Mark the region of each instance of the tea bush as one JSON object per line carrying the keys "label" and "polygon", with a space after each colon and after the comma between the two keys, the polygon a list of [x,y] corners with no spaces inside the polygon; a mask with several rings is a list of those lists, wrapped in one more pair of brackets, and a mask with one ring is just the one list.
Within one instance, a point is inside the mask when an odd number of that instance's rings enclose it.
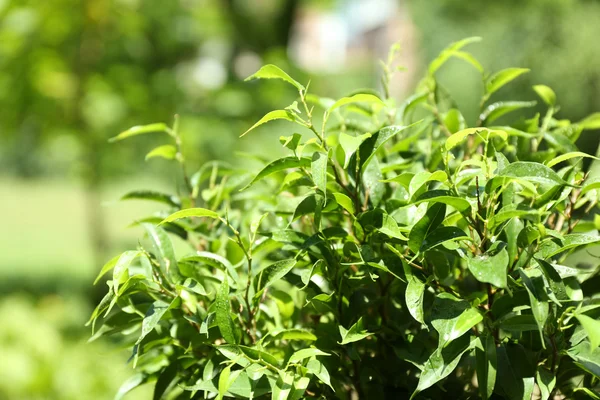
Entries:
{"label": "tea bush", "polygon": [[[415,94],[399,104],[387,94],[395,70],[395,47],[383,67],[383,94],[365,89],[337,100],[318,96],[274,65],[266,65],[248,79],[277,79],[298,89],[298,100],[266,115],[241,136],[272,120],[285,120],[292,124],[288,135],[278,138],[289,155],[266,163],[257,174],[217,161],[202,166],[195,174],[188,174],[177,119],[172,127],[160,123],[134,127],[116,136],[115,141],[150,132],[164,133],[171,142],[153,150],[146,157],[163,157],[181,164],[182,183],[176,194],[145,191],[128,193],[124,198],[164,202],[165,212],[134,222],[148,233],[138,248],[114,257],[102,269],[100,276],[112,271],[107,293],[89,320],[92,326],[105,316],[94,336],[119,335],[130,342],[135,375],[121,387],[117,399],[138,385],[154,381],[154,398],[183,399],[233,397],[287,399],[314,398],[480,398],[530,399],[533,393],[542,398],[598,398],[600,370],[599,274],[596,260],[577,265],[570,254],[600,241],[598,217],[593,215],[599,200],[600,181],[588,180],[582,159],[595,157],[579,151],[574,144],[584,130],[600,129],[600,112],[576,123],[556,117],[559,109],[554,91],[541,84],[533,88],[547,108],[545,114],[511,120],[510,116],[525,112],[536,102],[493,101],[497,91],[528,70],[512,67],[489,75],[464,47],[478,38],[453,43],[432,61]],[[481,74],[484,90],[478,119],[470,128],[448,93],[436,81],[436,73],[451,57],[465,60]]]}

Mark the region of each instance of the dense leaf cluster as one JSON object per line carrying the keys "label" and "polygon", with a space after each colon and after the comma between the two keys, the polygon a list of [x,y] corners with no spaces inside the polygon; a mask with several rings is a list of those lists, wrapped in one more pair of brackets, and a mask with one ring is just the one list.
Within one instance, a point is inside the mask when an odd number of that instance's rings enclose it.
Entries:
{"label": "dense leaf cluster", "polygon": [[[118,398],[140,384],[154,381],[156,398],[369,398],[466,398],[530,399],[534,391],[545,400],[554,396],[598,398],[600,370],[599,274],[596,260],[576,264],[571,253],[600,242],[597,217],[592,217],[600,196],[600,182],[588,179],[582,159],[595,157],[578,151],[574,143],[583,131],[600,128],[600,113],[577,123],[558,119],[556,96],[546,85],[533,87],[548,111],[511,122],[507,115],[531,107],[535,102],[492,101],[497,91],[528,70],[513,67],[489,75],[465,48],[476,37],[452,44],[433,61],[414,95],[399,105],[386,94],[394,70],[394,48],[383,68],[384,94],[365,90],[337,100],[319,97],[274,65],[265,66],[248,79],[279,79],[297,88],[299,99],[288,107],[268,113],[248,131],[272,120],[288,120],[303,132],[279,138],[289,155],[269,162],[255,174],[220,162],[208,163],[192,176],[187,174],[178,127],[159,124],[135,127],[116,136],[117,140],[154,131],[167,133],[173,143],[152,150],[148,157],[160,156],[181,163],[185,186],[178,195],[150,192],[131,192],[125,198],[164,202],[164,212],[136,222],[147,231],[147,239],[138,248],[116,256],[103,267],[100,276],[112,271],[107,294],[89,320],[93,324],[105,317],[94,335],[119,335],[130,341],[136,375],[122,386]],[[467,61],[481,73],[484,89],[479,120],[470,128],[450,96],[436,81],[436,73],[451,57]]]}

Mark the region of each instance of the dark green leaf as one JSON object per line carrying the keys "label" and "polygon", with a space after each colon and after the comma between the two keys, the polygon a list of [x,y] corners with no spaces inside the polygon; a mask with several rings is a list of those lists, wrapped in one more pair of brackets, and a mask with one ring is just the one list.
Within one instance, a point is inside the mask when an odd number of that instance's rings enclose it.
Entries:
{"label": "dark green leaf", "polygon": [[465,232],[460,229],[456,227],[450,226],[444,226],[436,229],[431,232],[424,240],[421,245],[420,251],[423,252],[430,250],[446,242],[450,241],[471,240],[471,239]]}
{"label": "dark green leaf", "polygon": [[285,260],[282,260],[268,266],[259,272],[259,276],[257,288],[257,292],[258,292],[265,288],[270,286],[281,279],[295,266],[297,261],[294,259],[289,259]]}
{"label": "dark green leaf", "polygon": [[137,199],[142,200],[147,200],[159,202],[173,207],[180,207],[180,200],[176,196],[153,191],[147,191],[133,191],[126,194],[121,197],[121,200]]}
{"label": "dark green leaf", "polygon": [[439,335],[439,348],[443,348],[463,335],[483,320],[482,315],[466,301],[457,298],[451,294],[447,293],[441,293],[436,296],[432,310],[431,323]]}
{"label": "dark green leaf", "polygon": [[483,335],[478,338],[476,346],[476,356],[478,385],[481,398],[486,399],[490,398],[493,392],[496,380],[497,364],[496,346],[494,338],[490,335]]}
{"label": "dark green leaf", "polygon": [[465,199],[461,197],[457,197],[453,195],[450,191],[444,190],[429,190],[417,198],[414,204],[417,205],[424,202],[433,203],[443,203],[450,206],[454,208],[458,211],[462,213],[467,213],[471,211],[471,206],[469,202]]}
{"label": "dark green leaf", "polygon": [[165,230],[158,226],[154,226],[153,224],[143,223],[142,226],[146,230],[153,245],[154,250],[162,271],[167,276],[176,281],[181,281],[181,277],[172,244]]}
{"label": "dark green leaf", "polygon": [[413,253],[418,253],[425,239],[431,231],[439,227],[442,223],[445,217],[446,211],[446,205],[443,203],[434,203],[429,206],[425,215],[414,225],[409,234],[408,246]]}

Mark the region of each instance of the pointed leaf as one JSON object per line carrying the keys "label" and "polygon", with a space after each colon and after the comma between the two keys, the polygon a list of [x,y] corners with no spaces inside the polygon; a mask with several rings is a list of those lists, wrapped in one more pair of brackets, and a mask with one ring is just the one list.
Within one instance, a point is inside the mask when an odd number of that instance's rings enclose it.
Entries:
{"label": "pointed leaf", "polygon": [[166,204],[172,207],[180,207],[180,201],[176,196],[153,191],[144,191],[133,191],[126,194],[121,197],[121,200],[127,200],[134,199],[154,201]]}
{"label": "pointed leaf", "polygon": [[114,142],[118,141],[134,136],[148,133],[157,132],[169,132],[169,129],[166,124],[162,123],[154,123],[146,125],[139,126],[135,126],[129,129],[110,139],[109,138],[109,142]]}
{"label": "pointed leaf", "polygon": [[207,209],[201,208],[189,208],[187,209],[181,210],[174,213],[162,220],[160,224],[162,224],[180,219],[194,217],[206,217],[214,219],[219,219],[219,215],[215,212]]}
{"label": "pointed leaf", "polygon": [[339,344],[343,345],[354,342],[359,341],[371,335],[371,334],[363,329],[362,316],[358,321],[347,330],[342,326],[340,324],[339,329],[342,340]]}
{"label": "pointed leaf", "polygon": [[237,339],[235,333],[235,327],[230,312],[231,308],[229,298],[229,289],[228,280],[224,279],[217,293],[215,301],[216,311],[216,321],[222,336],[228,344],[237,344]]}
{"label": "pointed leaf", "polygon": [[153,245],[154,250],[162,271],[167,276],[176,281],[180,281],[181,278],[172,244],[165,230],[158,226],[154,226],[153,224],[143,223],[142,226],[146,230]]}
{"label": "pointed leaf", "polygon": [[282,260],[274,263],[265,268],[259,273],[260,275],[258,282],[257,292],[265,288],[270,286],[284,277],[295,266],[297,261],[294,259],[289,259],[285,260]]}
{"label": "pointed leaf", "polygon": [[546,104],[550,106],[554,106],[556,101],[556,96],[553,90],[547,86],[545,85],[536,85],[532,87],[534,90],[538,95]]}
{"label": "pointed leaf", "polygon": [[249,81],[255,79],[280,79],[285,81],[291,84],[296,87],[300,91],[304,91],[305,87],[298,82],[292,78],[285,72],[278,67],[272,64],[268,64],[263,66],[255,73],[245,79],[245,81]]}
{"label": "pointed leaf", "polygon": [[275,120],[282,119],[293,122],[297,121],[296,120],[296,116],[289,110],[276,110],[268,113],[264,116],[256,123],[250,128],[242,134],[241,133],[240,137],[246,136],[245,135],[259,126],[271,121]]}
{"label": "pointed leaf", "polygon": [[321,152],[315,152],[313,155],[311,165],[311,172],[313,180],[317,187],[326,195],[327,175],[327,170],[329,154],[319,153]]}
{"label": "pointed leaf", "polygon": [[456,227],[450,226],[443,226],[432,231],[425,239],[422,243],[420,248],[420,252],[424,252],[432,249],[446,242],[450,241],[471,240],[471,239],[465,232],[460,229]]}
{"label": "pointed leaf", "polygon": [[596,160],[600,160],[597,157],[590,155],[586,153],[580,152],[576,151],[578,152],[570,152],[562,155],[558,157],[552,159],[546,162],[547,167],[552,167],[564,161],[577,157],[582,157],[591,158]]}
{"label": "pointed leaf", "polygon": [[436,296],[432,310],[431,323],[436,331],[439,333],[439,348],[443,348],[456,339],[460,337],[483,320],[482,315],[466,301],[457,298],[451,294],[447,293],[441,293]]}
{"label": "pointed leaf", "polygon": [[507,133],[502,130],[493,130],[486,128],[469,128],[456,132],[446,139],[445,148],[448,152],[450,150],[459,144],[466,138],[471,135],[481,135],[485,140],[489,140],[492,135],[501,137],[505,142],[507,139]]}
{"label": "pointed leaf", "polygon": [[488,96],[492,94],[508,83],[515,79],[519,76],[525,73],[529,72],[529,69],[521,68],[508,68],[497,72],[492,75],[489,79],[486,84],[486,92]]}
{"label": "pointed leaf", "polygon": [[489,283],[499,288],[507,288],[507,271],[509,260],[509,256],[506,247],[506,243],[497,241],[493,244],[485,254],[473,257],[467,258],[467,265],[470,271],[477,280],[484,283]]}
{"label": "pointed leaf", "polygon": [[373,103],[378,104],[383,106],[384,104],[382,100],[378,97],[372,94],[368,94],[360,93],[361,94],[356,94],[350,97],[344,97],[336,101],[327,111],[329,114],[336,109],[349,104],[357,103],[361,102],[366,103]]}
{"label": "pointed leaf", "polygon": [[576,317],[586,332],[589,339],[591,348],[593,349],[597,348],[600,344],[600,321],[583,314],[577,314]]}
{"label": "pointed leaf", "polygon": [[490,398],[493,392],[496,381],[497,364],[496,345],[493,337],[490,334],[479,336],[476,348],[476,361],[477,369],[476,369],[478,381],[479,392],[482,399],[486,399]]}
{"label": "pointed leaf", "polygon": [[481,121],[486,125],[490,124],[499,118],[506,114],[520,109],[534,107],[537,103],[534,101],[524,102],[526,101],[506,101],[504,102],[497,102],[487,106],[485,110],[480,114],[479,119]]}
{"label": "pointed leaf", "polygon": [[152,158],[156,157],[160,157],[168,160],[172,160],[176,158],[177,151],[176,147],[172,145],[163,145],[155,148],[148,153],[145,157],[146,161]]}
{"label": "pointed leaf", "polygon": [[429,234],[432,231],[439,227],[442,223],[446,214],[446,205],[443,203],[433,203],[428,208],[425,215],[414,225],[409,234],[408,246],[413,253],[418,253],[425,239]]}
{"label": "pointed leaf", "polygon": [[270,163],[261,170],[245,187],[241,189],[242,191],[247,189],[254,184],[264,178],[276,172],[282,171],[287,169],[294,168],[309,167],[311,164],[311,159],[306,157],[298,159],[297,157],[285,157],[276,160]]}
{"label": "pointed leaf", "polygon": [[168,310],[171,304],[158,300],[151,305],[146,314],[143,320],[142,325],[142,329],[141,334],[137,341],[136,340],[136,345],[141,343],[141,342],[158,324],[164,315]]}

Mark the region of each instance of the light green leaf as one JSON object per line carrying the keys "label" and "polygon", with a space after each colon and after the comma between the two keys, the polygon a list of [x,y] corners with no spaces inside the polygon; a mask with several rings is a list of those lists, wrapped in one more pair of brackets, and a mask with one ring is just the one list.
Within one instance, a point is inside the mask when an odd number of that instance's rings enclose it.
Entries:
{"label": "light green leaf", "polygon": [[342,193],[333,193],[333,195],[335,199],[338,204],[352,215],[354,215],[355,211],[354,205],[351,199],[346,195]]}
{"label": "light green leaf", "polygon": [[498,176],[501,177],[517,178],[526,180],[535,183],[552,186],[559,185],[569,185],[558,174],[548,167],[542,164],[534,162],[523,162],[519,161],[510,164],[505,168],[498,172]]}
{"label": "light green leaf", "polygon": [[446,190],[430,190],[421,195],[414,201],[415,206],[424,202],[433,203],[443,203],[450,206],[454,208],[461,213],[465,214],[470,212],[471,206],[469,202],[465,199],[461,197],[454,196],[450,191]]}
{"label": "light green leaf", "polygon": [[120,258],[123,255],[121,254],[114,257],[105,264],[102,268],[100,272],[94,282],[94,285],[100,280],[102,276],[103,276],[109,271],[114,268],[117,262]]}
{"label": "light green leaf", "polygon": [[179,271],[176,258],[172,244],[165,230],[159,226],[155,226],[152,224],[144,223],[140,225],[146,230],[153,245],[154,250],[162,271],[169,277],[177,282],[182,281]]}
{"label": "light green leaf", "polygon": [[484,283],[489,283],[499,288],[507,288],[507,270],[509,261],[509,257],[506,248],[506,243],[498,241],[496,241],[485,254],[473,257],[467,258],[467,265],[470,271],[477,280]]}
{"label": "light green leaf", "polygon": [[270,333],[269,337],[273,340],[289,340],[310,341],[314,341],[318,338],[311,332],[305,329],[292,328],[290,329],[286,329]]}
{"label": "light green leaf", "polygon": [[181,210],[174,213],[162,220],[161,224],[174,221],[180,219],[192,217],[206,217],[214,219],[219,219],[219,215],[215,212],[204,208],[190,208]]}
{"label": "light green leaf", "polygon": [[227,391],[228,391],[231,381],[230,382],[231,365],[229,365],[220,372],[218,383],[218,393],[217,400],[222,400]]}
{"label": "light green leaf", "polygon": [[316,356],[329,356],[330,354],[322,351],[317,348],[307,348],[296,351],[290,357],[288,361],[289,364],[294,363],[298,363],[303,360],[309,358]]}
{"label": "light green leaf", "polygon": [[197,251],[194,256],[190,256],[179,259],[179,263],[200,263],[209,265],[222,271],[229,274],[236,284],[239,285],[239,276],[236,270],[229,260],[217,254],[212,253],[203,251]]}
{"label": "light green leaf", "polygon": [[378,97],[372,94],[368,94],[360,93],[361,94],[356,94],[350,97],[344,97],[336,101],[327,111],[329,114],[334,111],[334,110],[346,105],[360,102],[365,103],[376,104],[384,106],[383,101]]}
{"label": "light green leaf", "polygon": [[137,341],[136,340],[136,345],[140,344],[145,337],[156,327],[164,315],[168,310],[170,308],[170,304],[160,300],[157,300],[151,305],[146,314],[143,320],[141,334]]}
{"label": "light green leaf", "polygon": [[515,79],[519,76],[525,73],[529,72],[529,69],[521,68],[509,68],[501,70],[495,73],[490,77],[486,83],[486,93],[488,97],[495,92],[508,83]]}
{"label": "light green leaf", "polygon": [[409,238],[408,245],[410,250],[415,254],[419,252],[423,243],[430,232],[439,227],[442,223],[445,217],[446,211],[446,205],[443,203],[433,203],[428,208],[425,215],[414,225],[409,234]]}
{"label": "light green leaf", "polygon": [[332,385],[330,381],[330,375],[328,371],[324,365],[314,357],[309,360],[306,367],[308,371],[316,376],[319,380],[327,385],[335,392],[335,390]]}
{"label": "light green leaf", "polygon": [[461,48],[471,43],[482,41],[480,37],[471,37],[453,43],[441,52],[439,56],[430,63],[428,70],[429,75],[433,76],[442,65],[449,59],[457,54]]}
{"label": "light green leaf", "polygon": [[215,301],[216,313],[216,321],[222,336],[228,344],[233,344],[238,343],[235,332],[235,327],[230,312],[229,289],[228,280],[224,279],[217,293]]}
{"label": "light green leaf", "polygon": [[590,115],[579,122],[576,124],[581,127],[585,130],[591,130],[600,129],[600,112],[597,112]]}
{"label": "light green leaf", "polygon": [[258,281],[257,292],[259,292],[263,289],[270,286],[284,277],[295,266],[297,261],[295,259],[279,260],[260,271]]}
{"label": "light green leaf", "polygon": [[168,160],[172,160],[176,158],[177,151],[176,147],[172,145],[163,145],[155,148],[148,153],[145,157],[146,161],[152,158],[156,157],[160,157]]}
{"label": "light green leaf", "polygon": [[176,196],[153,191],[148,191],[144,190],[142,191],[133,191],[126,194],[121,197],[121,200],[129,200],[133,199],[154,201],[166,204],[172,207],[180,207],[180,201]]}
{"label": "light green leaf", "polygon": [[118,259],[114,267],[113,274],[113,289],[116,296],[118,293],[119,283],[123,275],[127,273],[129,267],[135,258],[142,254],[140,251],[124,251]]}
{"label": "light green leaf", "polygon": [[540,388],[541,396],[541,400],[549,400],[551,394],[554,389],[556,382],[556,377],[554,373],[549,371],[542,366],[538,366],[536,373],[536,382]]}
{"label": "light green leaf", "polygon": [[523,269],[519,268],[519,274],[523,283],[527,290],[529,297],[532,312],[538,325],[542,346],[545,348],[543,332],[544,327],[549,315],[549,305],[543,287],[543,282],[539,277],[532,279]]}
{"label": "light green leaf", "polygon": [[327,170],[329,155],[329,153],[325,154],[316,151],[313,155],[311,165],[311,172],[313,180],[317,187],[326,195],[327,175]]}
{"label": "light green leaf", "polygon": [[405,299],[406,305],[412,317],[419,322],[424,325],[425,323],[424,319],[423,302],[424,293],[427,286],[413,274],[411,268],[407,263],[403,262],[404,269],[406,278],[408,282],[405,294]]}
{"label": "light green leaf", "polygon": [[359,341],[372,334],[363,329],[362,316],[358,321],[347,330],[342,326],[340,324],[339,329],[342,340],[339,344],[343,345],[354,342]]}
{"label": "light green leaf", "polygon": [[447,152],[462,142],[468,136],[477,134],[483,137],[485,141],[489,140],[489,137],[493,135],[502,138],[505,142],[507,139],[507,133],[502,130],[493,130],[486,128],[468,128],[453,134],[446,139],[445,146]]}
{"label": "light green leaf", "polygon": [[285,81],[291,84],[296,87],[300,91],[304,91],[305,87],[298,82],[292,78],[285,72],[278,67],[272,64],[268,64],[261,67],[257,72],[245,79],[245,81],[249,81],[255,79],[280,79]]}
{"label": "light green leaf", "polygon": [[[479,119],[481,121],[486,125],[490,124],[499,118],[506,114],[520,109],[532,107],[538,104],[534,101],[524,102],[526,101],[506,101],[504,102],[497,102],[487,106],[485,110],[480,114]],[[511,132],[506,132],[509,134]]]}
{"label": "light green leaf", "polygon": [[444,348],[467,332],[473,327],[483,320],[482,315],[465,300],[461,300],[449,293],[444,292],[437,295],[434,301],[432,309],[431,323],[436,331],[439,333],[439,348]]}
{"label": "light green leaf", "polygon": [[596,157],[582,152],[570,152],[568,153],[567,153],[552,159],[546,162],[546,166],[550,167],[550,168],[566,160],[571,159],[577,157],[584,157],[591,158],[596,160],[600,159]]}
{"label": "light green leaf", "polygon": [[306,157],[301,158],[293,157],[284,157],[271,162],[262,169],[245,187],[241,189],[242,191],[247,189],[254,184],[264,178],[274,173],[288,169],[293,168],[309,167],[311,164],[311,159]]}
{"label": "light green leaf", "polygon": [[414,176],[411,180],[409,186],[409,195],[411,198],[427,183],[433,181],[444,182],[447,180],[447,176],[445,172],[439,170],[432,173],[427,171],[423,171],[416,174]]}
{"label": "light green leaf", "polygon": [[534,90],[538,95],[546,104],[550,106],[554,106],[556,102],[556,96],[553,90],[547,86],[545,85],[536,85],[532,87]]}
{"label": "light green leaf", "polygon": [[600,243],[600,236],[587,234],[569,234],[564,236],[564,240],[560,241],[561,245],[557,245],[554,241],[550,240],[544,241],[540,247],[540,253],[544,255],[544,258],[549,258],[568,250],[583,246]]}
{"label": "light green leaf", "polygon": [[345,160],[343,168],[345,169],[348,167],[351,157],[365,140],[372,135],[368,133],[358,136],[352,136],[343,132],[341,132],[338,139],[340,145],[344,151]]}
{"label": "light green leaf", "polygon": [[477,338],[476,351],[476,358],[478,385],[480,395],[482,399],[486,399],[490,398],[493,392],[496,381],[497,364],[496,345],[493,336],[489,335],[483,335]]}
{"label": "light green leaf", "polygon": [[113,400],[122,400],[125,396],[125,395],[131,391],[144,383],[148,380],[148,374],[140,372],[132,376],[125,381],[120,387]]}
{"label": "light green leaf", "polygon": [[241,133],[240,137],[246,136],[245,135],[259,126],[271,121],[275,120],[282,119],[293,122],[296,122],[296,116],[289,110],[276,110],[268,113],[264,116],[256,123],[250,128],[242,134]]}
{"label": "light green leaf", "polygon": [[404,236],[400,230],[396,221],[391,216],[387,214],[382,214],[382,225],[378,229],[378,231],[390,237],[408,242],[408,238]]}
{"label": "light green leaf", "polygon": [[118,141],[134,136],[148,133],[157,132],[162,132],[169,133],[170,131],[166,124],[162,123],[154,123],[146,125],[139,126],[135,126],[129,129],[110,139],[109,138],[109,142],[114,142]]}
{"label": "light green leaf", "polygon": [[591,348],[593,349],[597,348],[600,344],[600,321],[583,314],[577,314],[576,317],[586,332],[590,342]]}

